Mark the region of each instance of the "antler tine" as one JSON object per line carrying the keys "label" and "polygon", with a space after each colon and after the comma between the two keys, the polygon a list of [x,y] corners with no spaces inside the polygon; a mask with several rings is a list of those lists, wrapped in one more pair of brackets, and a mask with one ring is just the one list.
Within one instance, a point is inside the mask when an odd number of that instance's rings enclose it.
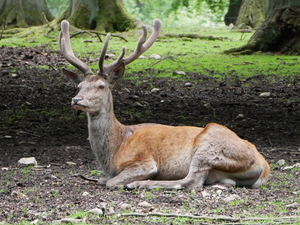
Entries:
{"label": "antler tine", "polygon": [[98,63],[99,69],[98,74],[102,74],[104,71],[104,61],[108,45],[111,34],[112,33],[107,33],[104,45],[101,51],[100,57]]}
{"label": "antler tine", "polygon": [[99,69],[98,73],[99,75],[104,73],[108,73],[117,67],[122,61],[125,54],[125,49],[123,46],[122,51],[122,52],[117,59],[117,60],[107,65],[104,65],[104,61],[108,45],[109,40],[111,35],[109,32],[106,36],[106,39],[103,47],[101,53],[99,60]]}
{"label": "antler tine", "polygon": [[59,37],[59,44],[61,51],[68,62],[72,64],[75,67],[84,73],[85,76],[93,74],[93,73],[89,67],[83,62],[74,55],[70,42],[69,29],[69,23],[67,20],[63,20],[61,23],[61,31]]}
{"label": "antler tine", "polygon": [[147,34],[147,30],[145,26],[143,26],[143,33],[139,40],[138,41],[136,48],[132,54],[127,57],[123,59],[123,61],[125,64],[129,64],[130,63],[136,59],[144,52],[151,47],[159,35],[160,31],[161,31],[162,23],[159,19],[155,19],[154,24],[154,29],[152,33],[147,42],[145,42],[146,40]]}

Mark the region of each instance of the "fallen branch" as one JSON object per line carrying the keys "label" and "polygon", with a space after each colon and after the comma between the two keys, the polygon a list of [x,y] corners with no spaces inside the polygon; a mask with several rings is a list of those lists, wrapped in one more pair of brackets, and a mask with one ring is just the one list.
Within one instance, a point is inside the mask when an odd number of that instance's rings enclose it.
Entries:
{"label": "fallen branch", "polygon": [[172,56],[166,56],[159,59],[159,60],[151,64],[151,66],[153,66],[159,63],[164,60],[173,61],[177,62],[181,62],[181,61]]}
{"label": "fallen branch", "polygon": [[201,219],[216,220],[220,220],[237,222],[240,221],[240,218],[237,218],[225,216],[199,216],[184,214],[166,213],[151,212],[146,214],[140,213],[123,213],[118,216],[137,216],[141,217],[152,216],[172,217],[180,217],[196,219]]}
{"label": "fallen branch", "polygon": [[[70,38],[72,38],[80,34],[82,34],[86,33],[90,35],[90,37],[93,37],[92,33],[88,31],[80,31],[78,32],[71,35],[70,34]],[[102,42],[102,40],[99,41]]]}
{"label": "fallen branch", "polygon": [[300,216],[285,216],[283,217],[277,217],[271,218],[273,217],[265,218],[255,217],[243,218],[240,220],[245,221],[249,221],[254,220],[252,221],[266,220],[270,220],[280,222],[285,222],[283,221],[287,222],[287,220],[300,221]]}
{"label": "fallen branch", "polygon": [[219,220],[236,222],[241,221],[239,222],[246,221],[261,221],[270,220],[278,222],[291,222],[295,223],[300,221],[300,217],[298,216],[289,216],[274,218],[263,218],[257,217],[241,218],[225,216],[221,215],[222,216],[200,216],[184,214],[168,213],[148,212],[150,213],[123,213],[118,215],[119,217],[126,216],[146,217],[149,216],[168,217],[181,217],[195,219]]}
{"label": "fallen branch", "polygon": [[96,179],[89,178],[83,175],[79,174],[76,174],[72,176],[77,177],[78,177],[88,181],[91,182],[98,182],[98,180]]}
{"label": "fallen branch", "polygon": [[[100,42],[102,42],[102,40],[100,36],[101,35],[102,35],[106,36],[107,34],[108,33],[103,33],[95,31],[80,31],[76,33],[71,35],[70,38],[72,38],[76,36],[77,35],[81,34],[86,33],[90,34],[91,38],[93,35],[91,34],[96,34],[99,39]],[[112,34],[110,35],[113,37],[117,37],[125,41],[125,42],[129,42],[123,37],[118,35]]]}

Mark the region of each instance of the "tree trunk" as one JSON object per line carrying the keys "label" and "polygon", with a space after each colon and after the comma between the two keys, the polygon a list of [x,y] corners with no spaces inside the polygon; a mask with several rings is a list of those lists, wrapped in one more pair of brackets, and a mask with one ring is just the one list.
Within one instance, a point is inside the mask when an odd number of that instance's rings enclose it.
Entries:
{"label": "tree trunk", "polygon": [[4,23],[9,27],[27,27],[32,26],[41,25],[46,23],[45,16],[48,21],[54,20],[54,18],[48,9],[45,0],[0,0],[0,25]]}
{"label": "tree trunk", "polygon": [[[245,53],[249,54],[256,51],[264,51],[286,53],[293,53],[300,54],[300,1],[296,0],[288,0],[284,1],[285,5],[282,4],[283,0],[269,0],[268,9],[269,13],[266,19],[263,23],[253,35],[247,44],[241,47],[232,49],[225,51],[225,53],[231,53],[236,52]],[[282,6],[277,9],[277,5]]]}
{"label": "tree trunk", "polygon": [[228,11],[224,18],[224,21],[227,26],[232,23],[233,24],[235,24],[238,16],[239,10],[241,6],[242,2],[242,0],[230,0],[229,7]]}
{"label": "tree trunk", "polygon": [[59,19],[59,20],[66,19],[74,26],[83,29],[93,29],[108,32],[119,31],[121,32],[136,27],[137,24],[135,19],[130,16],[127,12],[124,5],[123,0],[88,0],[90,1],[82,0],[70,0],[69,6]]}
{"label": "tree trunk", "polygon": [[247,26],[254,28],[256,28],[260,26],[265,19],[266,17],[266,0],[243,0],[238,16],[235,27],[240,28]]}

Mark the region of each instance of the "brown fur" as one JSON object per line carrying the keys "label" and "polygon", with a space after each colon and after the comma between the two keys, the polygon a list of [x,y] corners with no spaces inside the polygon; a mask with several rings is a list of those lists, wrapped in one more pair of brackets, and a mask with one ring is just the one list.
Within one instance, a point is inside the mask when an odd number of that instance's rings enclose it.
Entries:
{"label": "brown fur", "polygon": [[115,118],[111,90],[115,83],[122,78],[125,70],[125,65],[131,62],[150,47],[158,36],[162,23],[156,19],[153,33],[146,43],[146,28],[140,40],[136,50],[129,56],[123,59],[125,52],[124,48],[119,58],[114,62],[108,65],[103,65],[105,52],[107,48],[109,36],[107,36],[99,62],[99,70],[97,75],[92,75],[90,68],[74,56],[70,44],[67,21],[62,21],[62,31],[60,35],[60,44],[63,54],[69,62],[85,73],[85,80],[81,82],[80,76],[70,71],[63,69],[66,77],[70,82],[79,87],[79,92],[72,100],[72,105],[75,109],[87,111],[90,144],[99,164],[105,172],[106,178],[98,182],[111,188],[123,184],[129,188],[190,188],[201,187],[205,184],[220,183],[257,188],[267,181],[270,170],[269,165],[253,144],[239,138],[234,132],[219,124],[211,123],[204,128],[186,126],[176,127],[157,124],[143,124],[128,126],[123,125]]}

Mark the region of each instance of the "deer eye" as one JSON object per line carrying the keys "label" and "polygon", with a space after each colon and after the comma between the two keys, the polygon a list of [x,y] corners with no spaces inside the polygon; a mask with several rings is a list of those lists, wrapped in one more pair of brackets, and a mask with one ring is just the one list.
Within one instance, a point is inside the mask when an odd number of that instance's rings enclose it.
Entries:
{"label": "deer eye", "polygon": [[106,85],[102,84],[97,87],[102,90],[103,88],[104,90],[105,86]]}

